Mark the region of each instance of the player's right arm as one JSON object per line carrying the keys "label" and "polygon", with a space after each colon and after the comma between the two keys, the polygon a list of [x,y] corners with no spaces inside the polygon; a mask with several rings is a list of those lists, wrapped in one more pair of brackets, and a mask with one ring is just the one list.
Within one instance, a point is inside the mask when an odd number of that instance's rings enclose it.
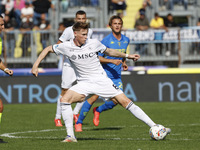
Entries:
{"label": "player's right arm", "polygon": [[0,60],[0,69],[6,73],[7,74],[11,76],[13,75],[13,71],[7,68],[6,68],[1,59]]}
{"label": "player's right arm", "polygon": [[47,47],[40,53],[40,54],[33,66],[31,72],[33,75],[37,77],[38,75],[38,67],[40,63],[47,55],[47,54],[51,52],[52,53],[54,53],[52,45]]}

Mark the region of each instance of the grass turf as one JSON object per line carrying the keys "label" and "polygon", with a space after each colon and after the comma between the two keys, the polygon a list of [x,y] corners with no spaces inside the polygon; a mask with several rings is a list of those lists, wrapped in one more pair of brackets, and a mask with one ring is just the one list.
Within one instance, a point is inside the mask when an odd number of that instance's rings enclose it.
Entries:
{"label": "grass turf", "polygon": [[[79,143],[60,143],[65,138],[66,134],[65,127],[55,127],[54,120],[56,104],[26,104],[4,105],[4,110],[2,118],[2,122],[0,125],[0,138],[8,143],[0,143],[0,150],[60,150],[64,149],[79,150],[83,149],[88,150],[92,149],[99,150],[120,150],[125,149],[130,150],[144,150],[148,149],[153,150],[194,150],[199,150],[200,144],[200,121],[199,117],[200,111],[200,103],[135,103],[139,106],[156,122],[172,129],[172,133],[164,140],[160,141],[155,141],[150,138],[149,133],[149,127],[139,120],[134,117],[131,113],[120,106],[117,106],[112,110],[102,113],[100,117],[100,125],[97,127],[94,126],[92,120],[93,115],[92,108],[84,121],[83,128],[84,131],[80,133],[75,133]],[[95,103],[93,107],[102,104],[100,103]],[[10,133],[6,135],[5,133]]]}

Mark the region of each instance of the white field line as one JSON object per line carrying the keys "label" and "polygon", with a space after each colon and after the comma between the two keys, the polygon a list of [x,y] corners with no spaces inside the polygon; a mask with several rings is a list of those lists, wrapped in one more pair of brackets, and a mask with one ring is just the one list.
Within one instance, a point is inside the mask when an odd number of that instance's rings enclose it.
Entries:
{"label": "white field line", "polygon": [[[0,135],[0,136],[4,137],[13,138],[28,138],[45,139],[61,139],[58,137],[50,137],[52,136],[44,137],[39,137],[23,136],[16,136],[19,134],[33,133],[48,132],[57,131],[66,130],[64,129],[47,129],[43,130],[27,131],[20,132],[6,133]],[[99,139],[106,140],[149,140],[149,138],[101,138]],[[167,125],[171,127],[172,126],[200,126],[200,124],[196,123],[197,124],[189,124],[185,125],[187,124],[171,125]],[[195,140],[195,139],[179,138],[171,138],[167,140],[175,140],[184,141]],[[123,128],[127,126],[125,126],[109,126],[109,128]],[[134,125],[130,127],[136,128],[145,126],[147,125]],[[94,129],[94,127],[83,127],[83,129]],[[180,136],[181,134],[179,133],[175,133],[177,134],[169,134],[174,136],[178,135]],[[110,135],[105,135],[106,137],[111,136],[116,137],[116,135],[112,135],[108,134]],[[94,136],[90,135],[88,136],[91,137],[95,137],[95,134]],[[197,140],[200,140],[200,139],[196,139]]]}

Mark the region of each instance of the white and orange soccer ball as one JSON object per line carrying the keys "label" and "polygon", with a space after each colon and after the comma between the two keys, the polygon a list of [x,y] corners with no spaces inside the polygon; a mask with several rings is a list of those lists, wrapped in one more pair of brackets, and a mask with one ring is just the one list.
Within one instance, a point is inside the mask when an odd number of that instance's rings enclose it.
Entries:
{"label": "white and orange soccer ball", "polygon": [[163,125],[157,124],[156,125],[150,128],[149,133],[152,139],[157,140],[162,140],[166,137],[167,133],[167,130],[166,129]]}

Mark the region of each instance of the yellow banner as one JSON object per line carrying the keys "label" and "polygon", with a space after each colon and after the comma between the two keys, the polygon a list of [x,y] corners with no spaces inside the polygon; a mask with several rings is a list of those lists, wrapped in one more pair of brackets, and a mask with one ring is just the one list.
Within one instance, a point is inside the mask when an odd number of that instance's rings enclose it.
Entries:
{"label": "yellow banner", "polygon": [[170,68],[166,69],[149,69],[147,72],[147,74],[200,74],[200,68]]}

